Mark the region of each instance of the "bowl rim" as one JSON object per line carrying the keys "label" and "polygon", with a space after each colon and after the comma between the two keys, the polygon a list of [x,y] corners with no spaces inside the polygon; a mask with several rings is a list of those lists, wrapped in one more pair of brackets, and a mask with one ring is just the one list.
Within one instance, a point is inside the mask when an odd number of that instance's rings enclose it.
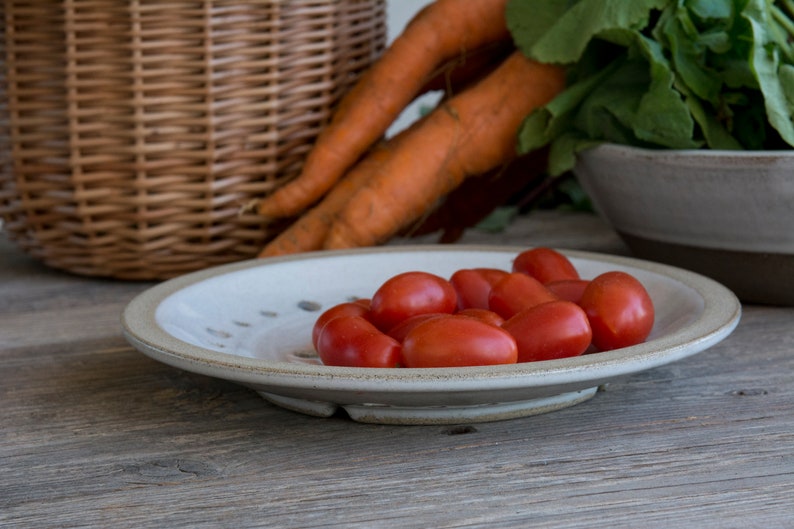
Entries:
{"label": "bowl rim", "polygon": [[767,158],[794,158],[794,146],[790,149],[770,150],[736,150],[714,149],[683,149],[642,147],[633,145],[604,142],[582,150],[578,154],[585,154],[589,152],[601,151],[639,155],[647,157],[681,157],[682,155],[698,157]]}

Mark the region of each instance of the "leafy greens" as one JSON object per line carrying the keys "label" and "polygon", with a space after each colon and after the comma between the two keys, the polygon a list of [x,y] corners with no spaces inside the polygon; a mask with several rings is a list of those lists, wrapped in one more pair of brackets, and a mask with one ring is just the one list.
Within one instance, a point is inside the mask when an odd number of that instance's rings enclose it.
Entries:
{"label": "leafy greens", "polygon": [[558,97],[526,118],[518,134],[519,149],[524,153],[549,144],[550,148],[549,170],[554,176],[574,167],[576,152],[604,141],[653,148],[690,149],[778,149],[794,147],[794,21],[794,0],[510,0],[505,17],[515,42],[525,55],[541,62],[566,65],[569,86]]}

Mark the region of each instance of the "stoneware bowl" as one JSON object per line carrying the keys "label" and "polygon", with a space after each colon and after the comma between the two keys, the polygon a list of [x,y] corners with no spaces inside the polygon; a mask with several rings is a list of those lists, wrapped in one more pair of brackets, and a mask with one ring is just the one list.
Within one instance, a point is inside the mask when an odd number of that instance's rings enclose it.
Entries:
{"label": "stoneware bowl", "polygon": [[598,213],[613,226],[635,255],[642,258],[679,266],[711,277],[733,290],[743,302],[793,306],[794,302],[794,151],[764,151],[654,150],[607,144],[585,151],[579,155],[575,172],[582,186],[589,195]]}

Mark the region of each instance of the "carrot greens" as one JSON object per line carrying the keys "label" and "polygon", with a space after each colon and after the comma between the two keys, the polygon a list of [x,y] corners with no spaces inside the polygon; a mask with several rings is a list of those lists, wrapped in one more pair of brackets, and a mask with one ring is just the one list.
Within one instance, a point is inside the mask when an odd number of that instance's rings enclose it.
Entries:
{"label": "carrot greens", "polygon": [[559,174],[573,167],[576,152],[602,142],[675,149],[746,149],[753,150],[791,148],[794,144],[794,0],[575,0],[566,3],[555,0],[512,0],[507,4],[506,21],[516,44],[523,53],[537,61],[565,65],[568,79],[565,91],[526,118],[519,132],[519,148],[523,153],[550,145],[549,172]]}

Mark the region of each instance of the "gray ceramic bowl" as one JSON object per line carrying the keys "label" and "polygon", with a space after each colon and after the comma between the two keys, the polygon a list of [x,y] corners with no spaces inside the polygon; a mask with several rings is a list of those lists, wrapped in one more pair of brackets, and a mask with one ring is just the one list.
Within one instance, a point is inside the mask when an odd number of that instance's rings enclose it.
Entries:
{"label": "gray ceramic bowl", "polygon": [[602,217],[612,225],[637,256],[682,267],[711,277],[731,288],[743,302],[794,306],[794,151],[766,151],[652,150],[616,145],[603,145],[580,154],[575,171],[577,177]]}

